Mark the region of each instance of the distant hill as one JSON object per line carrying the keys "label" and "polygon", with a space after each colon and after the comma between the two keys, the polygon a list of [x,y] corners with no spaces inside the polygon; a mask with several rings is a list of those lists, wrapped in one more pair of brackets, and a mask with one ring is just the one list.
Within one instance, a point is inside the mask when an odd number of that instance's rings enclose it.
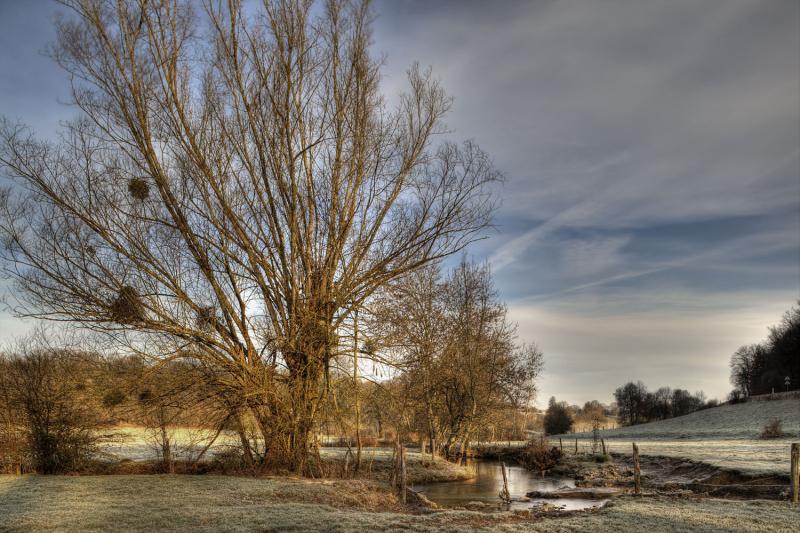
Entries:
{"label": "distant hill", "polygon": [[[717,407],[699,411],[680,417],[638,425],[607,430],[601,433],[606,438],[658,438],[675,439],[686,438],[749,439],[758,438],[765,424],[775,417],[782,421],[783,431],[789,436],[800,436],[800,398],[768,401],[753,401],[735,404],[727,404]],[[569,434],[570,437],[591,437],[590,432]]]}

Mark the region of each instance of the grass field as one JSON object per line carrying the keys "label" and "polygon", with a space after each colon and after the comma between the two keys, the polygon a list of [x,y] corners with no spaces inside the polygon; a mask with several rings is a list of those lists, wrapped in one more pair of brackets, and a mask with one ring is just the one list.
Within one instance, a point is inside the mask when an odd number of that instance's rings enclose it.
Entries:
{"label": "grass field", "polygon": [[[101,451],[111,460],[149,461],[158,459],[159,445],[155,437],[154,431],[138,426],[125,426],[111,428],[104,432],[110,436],[102,444]],[[215,435],[213,431],[200,428],[180,428],[169,428],[169,437],[174,449],[173,454],[177,460],[193,460]],[[222,431],[206,454],[208,459],[218,452],[240,444],[238,436],[232,432]]]}
{"label": "grass field", "polygon": [[[119,427],[107,431],[114,436],[102,444],[101,452],[104,459],[112,462],[121,461],[158,461],[158,449],[149,431],[140,427]],[[431,462],[429,457],[422,458],[418,451],[406,450],[406,458],[409,483],[424,483],[468,479],[474,475],[473,468],[459,465],[441,459]],[[187,428],[172,428],[170,432],[170,439],[174,447],[174,455],[176,459],[189,461],[196,457],[200,450],[207,445],[214,433],[207,430]],[[359,477],[383,481],[388,481],[392,473],[392,462],[393,452],[391,448],[364,448],[362,454],[362,466]],[[320,449],[320,456],[336,476],[343,469],[347,448],[326,447]],[[205,455],[203,460],[211,460],[215,454],[238,444],[238,438],[235,434],[222,432]],[[348,463],[351,469],[355,458],[351,457]]]}
{"label": "grass field", "polygon": [[623,498],[602,511],[557,518],[538,518],[525,514],[446,511],[421,514],[408,512],[392,495],[377,485],[358,481],[314,481],[285,478],[262,479],[212,476],[22,476],[0,476],[0,530],[12,532],[43,531],[310,531],[458,531],[466,529],[504,531],[699,531],[794,531],[800,520],[800,508],[791,508],[786,502],[706,500],[666,498]]}
{"label": "grass field", "polygon": [[[693,439],[758,439],[765,424],[776,418],[782,421],[783,431],[790,437],[800,437],[800,399],[785,399],[772,401],[754,401],[736,404],[728,404],[695,412],[687,415],[666,420],[602,431],[605,437],[626,438]],[[589,437],[590,433],[576,434]]]}
{"label": "grass field", "polygon": [[[722,406],[663,421],[603,431],[600,435],[605,439],[608,451],[626,454],[632,454],[631,442],[637,442],[642,455],[661,456],[689,459],[723,468],[751,474],[790,473],[790,444],[800,439],[800,399],[753,402]],[[758,438],[764,425],[773,417],[782,420],[787,438],[764,440]],[[568,453],[574,449],[574,440],[578,439],[579,451],[585,452],[590,449],[592,440],[590,433],[575,433],[561,436],[564,448]],[[558,437],[550,441],[558,444]]]}

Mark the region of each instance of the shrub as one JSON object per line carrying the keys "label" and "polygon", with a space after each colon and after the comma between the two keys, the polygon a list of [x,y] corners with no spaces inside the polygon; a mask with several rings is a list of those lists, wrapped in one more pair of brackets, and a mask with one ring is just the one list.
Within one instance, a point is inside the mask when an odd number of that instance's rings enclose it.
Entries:
{"label": "shrub", "polygon": [[550,447],[548,443],[543,439],[529,441],[522,450],[519,456],[519,462],[529,469],[541,472],[549,470],[555,466],[560,462],[562,455],[561,451],[556,447]]}
{"label": "shrub", "polygon": [[762,439],[766,439],[781,438],[785,436],[785,435],[782,429],[782,420],[775,418],[773,418],[765,425],[762,431],[761,436]]}
{"label": "shrub", "polygon": [[107,392],[103,397],[102,402],[103,406],[107,408],[111,408],[117,406],[121,404],[126,400],[126,396],[124,392],[118,389],[114,389]]}
{"label": "shrub", "polygon": [[65,473],[80,470],[88,465],[96,449],[100,420],[99,411],[90,389],[86,384],[89,378],[78,355],[65,351],[49,350],[26,350],[19,354],[3,356],[0,388],[5,389],[3,409],[16,416],[16,425],[22,437],[25,449],[17,451],[19,455],[28,457],[32,469],[43,474]]}
{"label": "shrub", "polygon": [[747,401],[747,397],[738,389],[735,389],[729,393],[728,398],[728,403],[733,404],[741,403]]}

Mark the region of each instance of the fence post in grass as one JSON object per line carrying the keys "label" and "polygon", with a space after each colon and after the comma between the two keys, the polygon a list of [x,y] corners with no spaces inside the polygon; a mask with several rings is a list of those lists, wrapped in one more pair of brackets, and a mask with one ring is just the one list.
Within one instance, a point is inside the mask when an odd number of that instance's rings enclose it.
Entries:
{"label": "fence post in grass", "polygon": [[559,445],[561,453],[563,454],[563,447],[562,438],[559,438]]}
{"label": "fence post in grass", "polygon": [[603,438],[601,438],[602,453],[605,458],[606,454],[607,456],[605,443]]}
{"label": "fence post in grass", "polygon": [[575,450],[574,452],[576,456],[578,453],[578,440],[576,437],[575,442]]}
{"label": "fence post in grass", "polygon": [[794,505],[800,503],[800,443],[792,443],[791,448],[791,467],[792,501]]}
{"label": "fence post in grass", "polygon": [[640,464],[639,457],[639,450],[637,444],[633,443],[632,445],[633,449],[634,476],[635,490],[635,494],[640,495],[641,493]]}

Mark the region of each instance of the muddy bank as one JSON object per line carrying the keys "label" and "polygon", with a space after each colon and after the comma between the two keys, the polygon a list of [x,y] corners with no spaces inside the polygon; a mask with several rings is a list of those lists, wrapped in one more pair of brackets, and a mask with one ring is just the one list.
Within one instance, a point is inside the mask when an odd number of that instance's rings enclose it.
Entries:
{"label": "muddy bank", "polygon": [[[642,486],[645,491],[670,492],[690,491],[693,493],[716,497],[746,499],[784,499],[788,497],[790,486],[788,475],[763,474],[750,474],[721,468],[695,461],[668,457],[640,456]],[[592,456],[565,456],[562,462],[550,473],[573,476],[578,487],[621,487],[630,489],[634,486],[633,464],[631,456],[613,454],[607,462],[598,463]]]}
{"label": "muddy bank", "polygon": [[[685,490],[717,497],[744,498],[783,499],[788,497],[790,487],[790,475],[768,474],[752,474],[717,467],[695,461],[665,457],[644,456],[640,458],[643,483],[645,487],[651,487],[661,490]],[[632,472],[632,457],[621,456],[614,459],[616,463]]]}

